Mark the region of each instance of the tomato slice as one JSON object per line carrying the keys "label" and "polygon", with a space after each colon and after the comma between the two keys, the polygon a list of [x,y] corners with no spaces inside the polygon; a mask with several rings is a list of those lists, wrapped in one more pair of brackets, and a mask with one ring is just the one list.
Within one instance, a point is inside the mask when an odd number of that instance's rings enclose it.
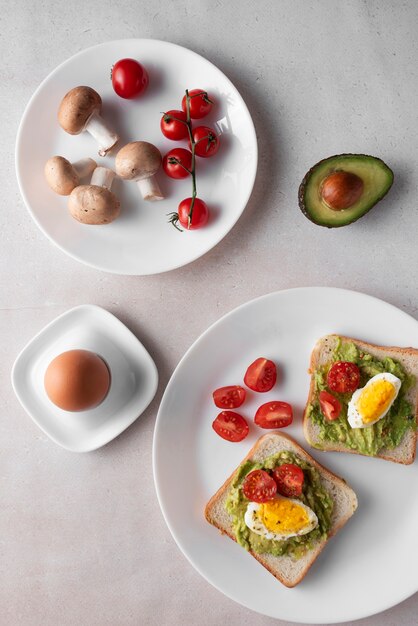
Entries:
{"label": "tomato slice", "polygon": [[277,379],[277,373],[276,366],[272,361],[265,358],[257,358],[247,369],[244,379],[244,383],[251,389],[258,392],[266,392],[271,390],[275,384]]}
{"label": "tomato slice", "polygon": [[333,421],[337,419],[340,415],[342,407],[340,402],[335,396],[324,390],[319,393],[319,399],[321,410],[323,414],[328,421]]}
{"label": "tomato slice", "polygon": [[249,473],[245,478],[242,485],[243,492],[246,498],[251,501],[261,503],[269,501],[273,499],[277,492],[277,485],[274,479],[264,470],[258,469],[260,470],[255,470]]}
{"label": "tomato slice", "polygon": [[242,416],[237,413],[230,411],[221,411],[212,424],[212,427],[219,436],[228,441],[235,442],[241,441],[248,435],[249,429],[247,422]]}
{"label": "tomato slice", "polygon": [[284,464],[273,469],[273,477],[277,484],[278,493],[286,497],[299,497],[302,493],[304,478],[303,470],[298,466],[294,464]]}
{"label": "tomato slice", "polygon": [[327,378],[327,385],[331,391],[339,393],[352,393],[359,387],[360,381],[360,369],[355,363],[349,362],[342,362],[340,361],[333,364],[328,373]]}
{"label": "tomato slice", "polygon": [[226,409],[237,408],[242,405],[246,397],[246,393],[245,389],[237,385],[227,386],[216,389],[213,393],[214,402],[217,407]]}
{"label": "tomato slice", "polygon": [[293,413],[292,406],[286,402],[276,401],[271,401],[262,405],[257,409],[254,420],[255,423],[262,428],[280,428],[288,426],[293,422]]}

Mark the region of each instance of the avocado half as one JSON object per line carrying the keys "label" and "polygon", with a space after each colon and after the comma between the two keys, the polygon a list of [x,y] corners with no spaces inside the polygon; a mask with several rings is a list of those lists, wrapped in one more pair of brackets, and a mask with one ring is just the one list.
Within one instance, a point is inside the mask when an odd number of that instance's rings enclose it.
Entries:
{"label": "avocado half", "polygon": [[[361,154],[342,154],[332,156],[321,161],[314,165],[305,176],[299,188],[299,207],[306,217],[316,224],[330,228],[345,226],[355,221],[364,215],[378,202],[386,195],[393,183],[394,176],[392,170],[379,158]],[[322,186],[326,178],[336,172],[346,172],[359,177],[363,183],[363,188],[360,198],[353,204],[347,208],[336,210],[331,208],[324,201],[321,194]]]}

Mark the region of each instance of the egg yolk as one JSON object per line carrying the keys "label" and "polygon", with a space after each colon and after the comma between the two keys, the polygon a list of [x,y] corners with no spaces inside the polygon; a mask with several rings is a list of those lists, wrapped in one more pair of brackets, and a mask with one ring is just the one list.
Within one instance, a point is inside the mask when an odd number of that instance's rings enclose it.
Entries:
{"label": "egg yolk", "polygon": [[308,514],[304,508],[291,501],[284,499],[275,499],[274,501],[263,504],[260,512],[262,521],[268,530],[277,533],[296,532],[304,528],[308,524],[309,520]]}
{"label": "egg yolk", "polygon": [[365,387],[359,397],[357,404],[357,408],[362,418],[364,423],[369,423],[377,420],[382,413],[387,410],[396,395],[396,391],[394,385],[388,381],[381,379]]}

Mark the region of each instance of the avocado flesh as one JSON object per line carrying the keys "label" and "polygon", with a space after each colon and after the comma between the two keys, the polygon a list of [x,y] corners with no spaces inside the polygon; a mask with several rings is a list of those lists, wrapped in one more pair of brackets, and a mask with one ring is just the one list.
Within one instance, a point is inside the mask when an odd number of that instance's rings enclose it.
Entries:
{"label": "avocado flesh", "polygon": [[[364,215],[388,192],[393,182],[393,172],[383,161],[375,157],[366,155],[344,154],[330,157],[321,161],[311,168],[303,180],[299,190],[299,205],[305,216],[316,224],[332,228],[350,224]],[[360,177],[364,184],[363,192],[359,200],[349,208],[341,210],[331,210],[321,198],[321,185],[328,175],[339,170],[350,172]]]}

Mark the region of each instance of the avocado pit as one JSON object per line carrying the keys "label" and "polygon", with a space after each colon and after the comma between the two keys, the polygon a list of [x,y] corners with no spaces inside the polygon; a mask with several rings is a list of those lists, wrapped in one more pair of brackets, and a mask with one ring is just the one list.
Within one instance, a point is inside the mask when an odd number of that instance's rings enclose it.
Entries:
{"label": "avocado pit", "polygon": [[345,171],[335,171],[327,176],[324,180],[321,187],[320,192],[323,201],[332,210],[338,211],[350,208],[361,198],[363,192],[364,186],[363,180],[354,173]]}

